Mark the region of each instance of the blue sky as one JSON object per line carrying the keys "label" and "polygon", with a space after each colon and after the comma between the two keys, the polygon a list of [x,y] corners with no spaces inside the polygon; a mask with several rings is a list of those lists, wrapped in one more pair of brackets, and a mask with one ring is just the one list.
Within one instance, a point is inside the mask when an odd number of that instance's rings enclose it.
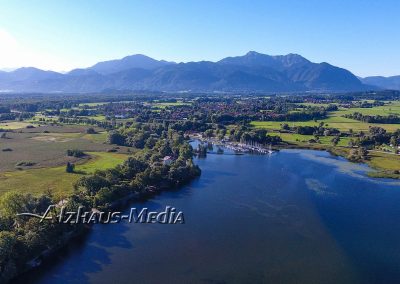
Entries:
{"label": "blue sky", "polygon": [[90,0],[80,1],[48,0],[12,1],[0,0],[0,68],[8,67],[33,66],[40,68],[65,71],[77,67],[87,67],[99,61],[120,58],[127,55],[140,53],[159,59],[178,61],[218,60],[226,56],[241,55],[251,50],[273,55],[277,54],[298,53],[315,62],[325,61],[347,69],[360,76],[375,75],[400,75],[400,1],[391,0],[324,0],[278,0],[274,1],[196,0],[143,0],[120,1]]}

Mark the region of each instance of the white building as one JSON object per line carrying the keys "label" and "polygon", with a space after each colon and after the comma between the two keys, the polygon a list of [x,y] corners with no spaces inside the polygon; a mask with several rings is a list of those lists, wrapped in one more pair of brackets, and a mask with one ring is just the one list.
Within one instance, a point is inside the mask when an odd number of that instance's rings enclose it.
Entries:
{"label": "white building", "polygon": [[161,160],[163,160],[163,164],[166,165],[170,165],[173,161],[173,160],[171,156],[166,156]]}

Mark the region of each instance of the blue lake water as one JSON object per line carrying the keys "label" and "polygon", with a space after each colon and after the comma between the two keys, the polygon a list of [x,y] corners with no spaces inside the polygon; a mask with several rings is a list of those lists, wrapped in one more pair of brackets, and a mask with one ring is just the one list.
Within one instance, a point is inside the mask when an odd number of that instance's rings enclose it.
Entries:
{"label": "blue lake water", "polygon": [[367,166],[353,164],[325,152],[302,150],[285,150],[270,156],[254,155],[209,155],[204,159],[195,160],[202,169],[202,177],[177,191],[165,192],[142,204],[133,204],[132,207],[146,207],[156,210],[162,210],[167,206],[172,206],[184,212],[185,224],[168,225],[154,224],[132,224],[126,223],[103,225],[96,225],[86,239],[72,245],[61,253],[50,263],[27,277],[23,282],[42,283],[400,283],[400,185],[399,181],[374,179],[366,177]]}

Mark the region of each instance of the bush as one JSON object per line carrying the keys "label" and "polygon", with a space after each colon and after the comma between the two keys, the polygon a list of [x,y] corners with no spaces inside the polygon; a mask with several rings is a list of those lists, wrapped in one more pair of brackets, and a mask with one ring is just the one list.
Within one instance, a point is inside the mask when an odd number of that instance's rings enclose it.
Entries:
{"label": "bush", "polygon": [[68,155],[66,156],[70,156],[78,158],[85,156],[85,153],[82,151],[78,149],[72,149],[74,150],[69,149],[70,150],[67,150],[66,154]]}
{"label": "bush", "polygon": [[18,167],[22,166],[26,167],[33,166],[37,163],[29,161],[28,161],[21,161],[17,163],[16,166]]}
{"label": "bush", "polygon": [[66,172],[69,173],[73,173],[75,168],[75,165],[72,163],[68,162],[66,166]]}
{"label": "bush", "polygon": [[95,129],[91,127],[92,128],[88,128],[86,131],[87,134],[96,134],[96,133]]}
{"label": "bush", "polygon": [[368,152],[365,148],[361,147],[360,147],[356,149],[352,149],[347,157],[350,161],[355,162],[361,162],[368,159]]}

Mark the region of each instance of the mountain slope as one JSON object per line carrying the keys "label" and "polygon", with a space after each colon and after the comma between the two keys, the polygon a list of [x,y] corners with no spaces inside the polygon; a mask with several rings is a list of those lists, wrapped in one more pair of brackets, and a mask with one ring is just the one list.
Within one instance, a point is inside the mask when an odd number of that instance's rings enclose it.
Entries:
{"label": "mountain slope", "polygon": [[386,89],[400,90],[400,76],[385,77],[379,76],[370,76],[372,77],[361,78],[361,81],[365,84],[367,84],[377,86],[381,88]]}
{"label": "mountain slope", "polygon": [[281,73],[286,76],[289,81],[306,87],[306,89],[315,90],[348,91],[357,90],[361,90],[366,88],[359,79],[347,70],[333,66],[324,62],[319,64],[313,63],[301,56],[296,54],[292,54],[275,56],[271,56],[262,54],[252,51],[243,56],[226,58],[218,62],[221,64],[225,64],[241,66],[247,66],[251,67],[260,66],[274,70]]}

